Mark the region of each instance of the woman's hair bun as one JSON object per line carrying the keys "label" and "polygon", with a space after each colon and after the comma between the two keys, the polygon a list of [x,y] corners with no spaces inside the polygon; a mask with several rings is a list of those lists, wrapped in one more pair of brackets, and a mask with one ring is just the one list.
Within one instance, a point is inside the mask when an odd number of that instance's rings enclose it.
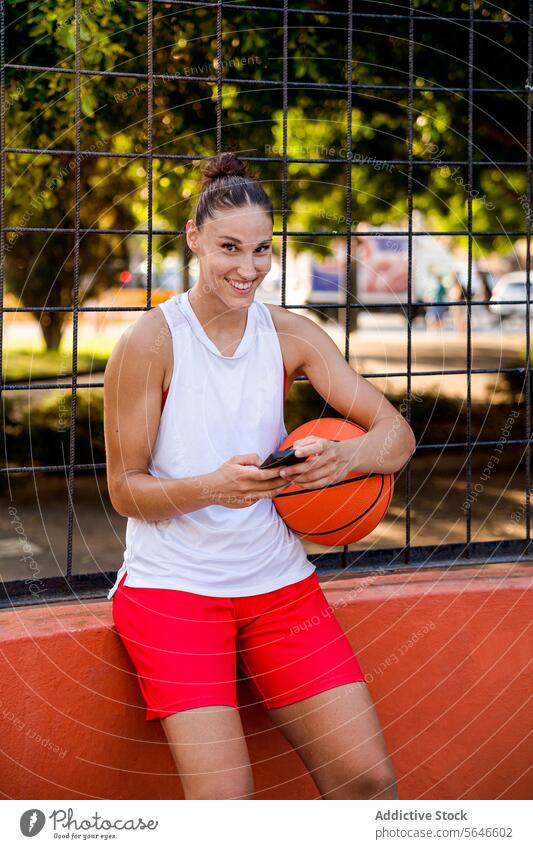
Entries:
{"label": "woman's hair bun", "polygon": [[226,177],[237,177],[250,178],[247,168],[245,163],[234,154],[230,152],[223,152],[207,160],[202,170],[202,177],[201,190],[212,184],[215,180]]}
{"label": "woman's hair bun", "polygon": [[273,202],[267,194],[256,176],[248,171],[246,163],[233,153],[229,152],[222,152],[204,161],[201,170],[202,177],[200,190],[192,218],[197,228],[201,229],[206,219],[215,219],[219,212],[251,206],[257,206],[264,210],[269,216],[273,225],[274,221]]}

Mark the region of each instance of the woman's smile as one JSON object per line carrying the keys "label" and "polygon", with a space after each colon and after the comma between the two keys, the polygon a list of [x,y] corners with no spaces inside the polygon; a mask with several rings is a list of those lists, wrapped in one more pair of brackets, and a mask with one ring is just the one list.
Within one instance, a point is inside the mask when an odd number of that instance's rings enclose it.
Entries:
{"label": "woman's smile", "polygon": [[248,293],[253,289],[254,281],[246,284],[240,281],[235,280],[231,278],[225,277],[224,280],[229,283],[234,291],[241,295],[244,295]]}

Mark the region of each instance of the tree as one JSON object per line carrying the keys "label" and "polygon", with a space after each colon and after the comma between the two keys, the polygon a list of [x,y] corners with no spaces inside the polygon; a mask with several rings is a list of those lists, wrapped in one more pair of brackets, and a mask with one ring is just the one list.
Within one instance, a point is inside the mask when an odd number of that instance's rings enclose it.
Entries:
{"label": "tree", "polygon": [[[287,153],[290,158],[332,158],[347,160],[335,164],[288,163],[288,227],[295,230],[346,229],[346,162],[352,160],[352,224],[365,220],[375,224],[399,220],[407,211],[407,165],[387,166],[383,160],[408,158],[408,92],[374,87],[408,85],[408,22],[405,17],[354,18],[352,83],[373,88],[354,88],[351,119],[353,148],[347,152],[347,19],[324,12],[316,16],[289,13],[288,57],[289,92]],[[474,167],[471,186],[464,166],[454,173],[439,161],[467,159],[468,113],[467,93],[450,94],[445,87],[468,87],[468,5],[451,0],[418,0],[416,12],[427,17],[415,20],[413,154],[434,166],[415,166],[413,177],[414,203],[438,229],[465,229],[467,192],[472,190],[475,229],[524,229],[527,211],[524,207],[526,168]],[[217,84],[194,79],[218,76],[216,16],[213,7],[177,7],[155,4],[153,29],[155,75],[183,74],[184,80],[155,79],[153,94],[153,227],[181,230],[192,211],[199,183],[196,163],[160,158],[163,154],[210,155],[215,154]],[[224,7],[221,76],[238,80],[224,85],[222,101],[223,148],[248,156],[271,156],[273,161],[252,166],[271,194],[276,210],[276,229],[281,229],[281,163],[274,159],[283,149],[282,74],[283,37],[280,11],[251,13]],[[523,14],[523,5],[514,0],[503,11],[476,1],[475,15],[504,23],[475,25],[474,85],[501,87],[502,95],[474,95],[475,159],[525,160],[527,25],[504,22]],[[8,147],[74,149],[74,75],[28,71],[22,79],[8,72]],[[142,154],[147,148],[147,81],[141,77],[81,77],[82,149]],[[51,222],[73,229],[75,221],[72,157],[9,155],[7,204],[8,226],[50,226]],[[82,156],[82,226],[115,229],[147,227],[147,160]],[[147,73],[147,4],[98,0],[81,8],[82,66],[90,70]],[[73,239],[24,234],[7,244],[7,286],[28,305],[72,303]],[[8,5],[12,38],[19,52],[7,61],[74,68],[75,31],[70,0],[56,0],[53,9],[14,0]],[[80,240],[80,262],[89,295],[108,284],[115,262],[126,264],[131,247],[128,238],[88,235]],[[49,347],[58,345],[64,313],[50,315],[50,326],[42,329]],[[293,249],[327,250],[328,238],[293,240]],[[506,238],[487,237],[476,242],[475,250],[505,246]],[[176,240],[172,236],[157,242],[160,252],[172,251]],[[384,3],[366,3],[365,12],[384,12]],[[276,82],[272,85],[240,84],[241,79]],[[54,182],[63,168],[71,169],[61,183]],[[394,3],[394,13],[407,14],[407,7]],[[505,95],[510,88],[523,89],[523,94]],[[321,11],[327,4],[315,0],[312,7]],[[464,24],[444,20],[463,15]],[[422,91],[429,86],[442,86],[440,91]],[[31,270],[38,254],[38,273]]]}

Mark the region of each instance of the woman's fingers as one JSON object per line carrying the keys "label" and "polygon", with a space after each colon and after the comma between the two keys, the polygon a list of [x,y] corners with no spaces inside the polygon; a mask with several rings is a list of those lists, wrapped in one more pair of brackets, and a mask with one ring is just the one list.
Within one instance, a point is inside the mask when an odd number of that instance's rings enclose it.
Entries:
{"label": "woman's fingers", "polygon": [[283,481],[282,485],[274,487],[269,489],[256,492],[246,497],[250,499],[252,503],[267,498],[274,498],[290,485],[289,483]]}
{"label": "woman's fingers", "polygon": [[286,467],[280,470],[280,476],[290,481],[298,475],[303,475],[315,468],[315,460],[306,460],[305,463],[298,463],[293,466],[284,466]]}
{"label": "woman's fingers", "polygon": [[325,478],[331,481],[331,477],[333,470],[330,461],[323,459],[317,459],[316,463],[307,465],[307,469],[296,472],[296,467],[294,467],[292,472],[286,476],[287,480],[298,485],[306,483],[314,483],[319,480]]}
{"label": "woman's fingers", "polygon": [[330,485],[331,481],[329,477],[321,477],[316,480],[298,482],[300,481],[293,481],[294,484],[301,487],[305,489],[319,489],[326,486]]}
{"label": "woman's fingers", "polygon": [[248,483],[249,487],[253,489],[257,493],[264,494],[277,487],[284,487],[288,484],[284,478],[280,476],[280,469],[275,469],[263,470],[250,467],[245,476],[249,478]]}
{"label": "woman's fingers", "polygon": [[287,482],[282,480],[280,484],[276,484],[272,485],[271,482],[269,485],[256,490],[256,493],[264,496],[269,497],[269,493],[274,492],[281,492],[282,489],[286,489],[289,485]]}
{"label": "woman's fingers", "polygon": [[251,465],[256,467],[261,464],[262,461],[258,454],[254,453],[250,453],[248,454],[239,455],[235,455],[228,461],[231,463],[235,463],[246,466]]}
{"label": "woman's fingers", "polygon": [[296,440],[293,446],[298,456],[305,455],[315,452],[320,453],[322,452],[327,443],[323,440],[315,437],[309,436],[311,437],[305,437],[300,440]]}
{"label": "woman's fingers", "polygon": [[279,476],[279,468],[269,469],[262,469],[251,465],[249,466],[244,466],[242,470],[245,476],[257,481],[266,481],[268,482],[278,476]]}
{"label": "woman's fingers", "polygon": [[316,457],[311,460],[307,460],[304,462],[296,464],[293,466],[287,467],[280,472],[281,476],[287,479],[293,480],[297,477],[311,472],[315,472],[321,470],[327,464],[327,460],[317,457]]}

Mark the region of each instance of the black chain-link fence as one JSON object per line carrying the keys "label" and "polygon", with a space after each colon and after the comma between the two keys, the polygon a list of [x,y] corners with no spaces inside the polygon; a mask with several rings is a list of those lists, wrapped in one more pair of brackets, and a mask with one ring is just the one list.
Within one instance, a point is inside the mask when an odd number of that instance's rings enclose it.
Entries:
{"label": "black chain-link fence", "polygon": [[[73,562],[73,531],[77,509],[75,483],[80,473],[102,473],[106,464],[78,462],[76,431],[78,389],[103,387],[103,382],[78,380],[78,328],[83,314],[125,312],[152,308],[152,270],[155,237],[183,238],[184,227],[162,228],[154,223],[154,163],[189,163],[203,158],[194,149],[189,155],[155,143],[154,93],[159,85],[185,81],[188,85],[209,86],[215,118],[215,151],[227,150],[223,91],[229,86],[252,86],[254,92],[269,89],[278,95],[282,114],[280,155],[258,156],[237,149],[229,128],[231,148],[247,161],[279,168],[281,188],[280,231],[281,305],[293,310],[307,305],[287,302],[286,282],[288,238],[305,240],[334,235],[345,239],[346,261],[345,300],[341,305],[346,319],[344,356],[350,361],[354,313],[378,307],[385,312],[397,309],[397,300],[362,303],[356,296],[352,274],[355,238],[384,238],[382,228],[359,230],[354,224],[353,170],[368,165],[368,157],[353,157],[353,100],[371,93],[392,100],[404,97],[406,118],[405,157],[379,158],[380,169],[405,175],[406,229],[388,229],[386,237],[406,237],[408,257],[405,370],[365,373],[365,377],[406,377],[405,418],[412,422],[412,376],[464,375],[466,379],[466,440],[421,441],[415,457],[434,457],[448,451],[462,452],[461,481],[464,488],[464,540],[459,542],[438,541],[431,545],[413,545],[411,460],[402,474],[404,544],[395,547],[347,549],[310,555],[320,571],[367,571],[525,559],[531,554],[530,449],[531,432],[530,361],[531,118],[533,2],[521,4],[522,18],[481,2],[457,3],[457,14],[438,12],[438,4],[382,3],[309,4],[313,8],[289,8],[288,2],[262,4],[146,0],[146,54],[137,71],[130,61],[126,70],[82,65],[85,15],[81,0],[75,0],[69,22],[73,36],[73,63],[46,64],[47,48],[35,34],[34,64],[8,61],[18,53],[5,42],[16,29],[16,16],[25,14],[30,4],[1,3],[0,73],[1,77],[0,269],[1,341],[5,318],[13,313],[66,314],[72,317],[72,379],[52,381],[3,381],[2,392],[31,393],[50,388],[72,390],[67,457],[62,465],[12,464],[8,455],[1,472],[6,482],[21,474],[39,476],[63,474],[67,479],[66,562],[57,569],[61,576],[39,577],[39,592],[29,590],[29,580],[12,576],[3,585],[4,604],[27,604],[73,597],[102,597],[114,581],[115,571],[94,569],[83,575]],[[523,533],[507,539],[472,541],[472,459],[475,452],[498,447],[501,439],[482,439],[472,428],[472,375],[513,373],[524,379],[524,438],[505,439],[506,445],[521,448],[525,465],[524,506],[519,523]],[[437,236],[462,236],[468,239],[468,266],[464,298],[447,301],[448,306],[465,307],[465,365],[458,368],[413,370],[413,317],[422,304],[412,293],[413,242]],[[472,313],[498,301],[472,295],[473,244],[477,239],[501,236],[527,239],[525,266],[526,296],[523,327],[525,362],[514,368],[473,368]],[[146,303],[142,306],[80,305],[80,281],[83,271],[79,248],[83,239],[94,236],[146,236]],[[6,255],[15,239],[32,233],[72,241],[72,305],[6,305]],[[6,163],[11,155],[58,158],[69,162],[74,203],[72,221],[33,227],[31,217],[15,225],[6,219]],[[145,172],[147,227],[87,226],[83,219],[83,168],[92,158],[141,162]],[[6,116],[18,106],[12,80],[43,77],[51,73],[71,78],[74,109],[73,145],[42,145],[39,115],[35,116],[34,144],[6,145]],[[119,152],[99,145],[88,148],[82,144],[82,122],[91,109],[84,104],[84,88],[94,80],[129,80],[146,103],[145,149]],[[345,223],[343,230],[288,230],[290,167],[298,162],[343,168],[346,194]],[[291,97],[303,88],[315,97],[328,92],[345,94],[346,109],[345,155],[297,158],[289,155],[287,119]],[[162,46],[155,37],[154,17],[160,11],[193,18],[199,11],[212,13],[216,51],[216,75],[162,71],[156,59]],[[414,152],[414,129],[420,110],[414,104],[419,92],[461,96],[465,111],[466,157],[417,159]],[[413,219],[417,167],[427,170],[454,166],[466,169],[467,226],[448,229],[415,229]],[[265,66],[259,78],[233,75],[223,57],[223,36],[235,11],[248,14],[248,27],[260,29],[264,15],[276,16],[280,75],[270,80]],[[476,99],[511,95],[525,107],[523,157],[482,159],[474,139]],[[488,166],[502,173],[508,165],[526,174],[526,187],[521,197],[523,227],[500,228],[475,229],[473,213],[477,169]],[[304,73],[295,78],[296,58],[290,55],[289,37],[296,20],[314,26],[333,26],[344,35],[345,81],[308,82]],[[408,66],[379,84],[357,79],[353,48],[364,49],[365,27],[371,20],[377,27],[402,26]],[[495,67],[493,85],[475,83],[476,48],[486,37],[486,29],[519,32],[524,74],[512,84],[499,84]],[[445,84],[418,78],[416,47],[430,29],[434,45],[439,45],[439,30],[447,43],[440,45],[450,60],[449,78]],[[467,55],[456,57],[466,71],[460,85],[453,70],[454,43],[449,38],[455,26]],[[92,15],[102,14],[114,5],[110,0],[95,0]],[[312,306],[327,309],[332,303],[316,301]],[[506,304],[524,304],[524,299],[514,298]],[[424,301],[423,306],[438,306],[438,301]],[[172,26],[167,41],[174,43]],[[8,482],[2,492],[12,494]],[[309,56],[299,58],[304,67]],[[121,7],[144,5],[121,3]]]}

